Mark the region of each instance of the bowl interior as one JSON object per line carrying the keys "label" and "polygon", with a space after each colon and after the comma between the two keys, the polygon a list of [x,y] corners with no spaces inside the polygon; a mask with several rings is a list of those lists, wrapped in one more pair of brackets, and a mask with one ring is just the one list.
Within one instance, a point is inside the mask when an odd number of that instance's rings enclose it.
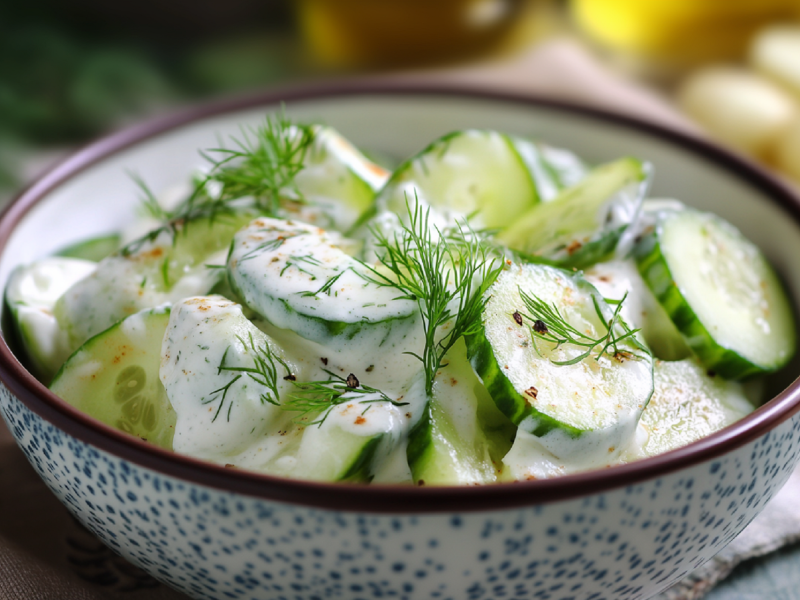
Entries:
{"label": "bowl interior", "polygon": [[[800,208],[780,186],[768,188],[736,160],[701,143],[695,144],[648,127],[638,127],[588,111],[575,111],[565,107],[508,99],[440,93],[357,92],[330,96],[304,97],[286,100],[286,115],[295,120],[324,122],[336,128],[358,146],[401,159],[421,149],[438,136],[460,128],[491,128],[541,140],[573,150],[591,162],[602,162],[630,154],[653,162],[655,175],[651,196],[677,198],[692,206],[722,215],[762,248],[784,280],[796,306],[800,295],[800,257]],[[243,138],[249,128],[259,126],[266,114],[280,109],[280,103],[266,103],[207,116],[137,140],[138,134],[132,136],[134,143],[105,156],[95,157],[97,146],[73,158],[70,163],[85,164],[79,172],[54,185],[19,221],[0,258],[0,286],[15,266],[49,254],[71,242],[123,228],[136,214],[141,194],[131,175],[139,176],[157,193],[184,182],[192,171],[205,163],[197,151],[231,144],[231,138]],[[768,382],[770,396],[785,388],[800,371],[798,360]]]}

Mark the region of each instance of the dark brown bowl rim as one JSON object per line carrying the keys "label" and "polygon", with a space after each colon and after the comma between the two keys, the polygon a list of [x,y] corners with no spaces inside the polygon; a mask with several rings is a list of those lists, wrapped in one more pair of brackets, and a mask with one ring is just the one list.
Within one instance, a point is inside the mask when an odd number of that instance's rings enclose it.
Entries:
{"label": "dark brown bowl rim", "polygon": [[[26,371],[3,340],[0,344],[0,379],[26,407],[67,434],[108,453],[164,475],[246,496],[325,509],[377,513],[427,513],[499,510],[574,499],[644,482],[707,461],[714,460],[756,439],[793,416],[800,408],[800,384],[796,379],[786,390],[744,419],[723,430],[683,448],[637,462],[553,479],[469,487],[417,487],[413,486],[334,484],[285,479],[219,466],[157,448],[92,419],[58,398]],[[526,94],[490,91],[470,87],[422,83],[359,80],[296,86],[219,100],[191,107],[128,128],[98,140],[67,158],[22,191],[0,215],[0,253],[5,247],[16,224],[45,195],[85,169],[130,146],[192,122],[222,114],[286,102],[357,96],[416,96],[483,100],[554,110],[588,117],[662,139],[722,168],[743,182],[759,189],[800,222],[800,197],[790,188],[758,166],[703,139],[625,115],[583,105]]]}

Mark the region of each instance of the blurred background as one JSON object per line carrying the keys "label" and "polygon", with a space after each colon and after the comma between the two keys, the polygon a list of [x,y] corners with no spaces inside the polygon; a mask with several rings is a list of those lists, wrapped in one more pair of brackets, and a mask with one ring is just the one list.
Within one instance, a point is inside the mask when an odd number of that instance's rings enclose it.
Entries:
{"label": "blurred background", "polygon": [[48,163],[95,137],[151,115],[212,97],[301,81],[338,77],[491,65],[514,60],[557,38],[566,38],[614,75],[654,93],[726,145],[747,154],[800,183],[800,0],[147,0],[112,2],[105,0],[28,0],[24,2],[0,2],[0,199],[6,199]]}

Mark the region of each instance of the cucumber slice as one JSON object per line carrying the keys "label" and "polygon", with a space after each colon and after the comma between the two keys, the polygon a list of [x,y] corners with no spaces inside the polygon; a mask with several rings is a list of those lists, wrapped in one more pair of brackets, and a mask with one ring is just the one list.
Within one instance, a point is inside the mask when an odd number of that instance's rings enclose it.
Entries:
{"label": "cucumber slice", "polygon": [[261,217],[237,233],[233,241],[227,263],[229,280],[235,292],[250,308],[273,324],[294,331],[305,338],[323,343],[334,339],[351,340],[358,336],[365,336],[378,348],[393,332],[409,330],[416,324],[417,306],[412,300],[398,299],[398,290],[368,282],[360,274],[364,266],[338,248],[339,236],[309,225]]}
{"label": "cucumber slice", "polygon": [[506,226],[539,200],[535,184],[511,137],[493,131],[467,130],[452,133],[437,140],[397,169],[378,195],[371,216],[387,210],[403,217],[407,215],[406,202],[414,200],[415,195],[451,221],[468,217],[474,228],[493,228]]}
{"label": "cucumber slice", "polygon": [[118,233],[109,235],[96,237],[84,240],[68,246],[55,253],[56,256],[81,259],[98,262],[117,251],[121,245],[121,237]]}
{"label": "cucumber slice", "polygon": [[465,343],[460,339],[444,359],[447,364],[438,374],[434,384],[432,395],[421,418],[409,433],[407,456],[414,482],[419,485],[451,485],[482,484],[494,482],[497,477],[498,466],[510,447],[516,428],[497,408],[488,393],[475,375],[467,358]]}
{"label": "cucumber slice", "polygon": [[18,267],[11,275],[5,291],[5,306],[10,318],[10,335],[15,336],[21,347],[24,361],[33,374],[47,385],[58,369],[69,356],[71,350],[68,336],[61,330],[53,312],[57,300],[68,288],[94,271],[96,264],[85,260],[70,258],[47,258],[28,265]]}
{"label": "cucumber slice", "polygon": [[534,182],[539,201],[548,202],[556,198],[563,189],[575,185],[585,177],[589,170],[585,163],[571,151],[511,136],[511,141],[515,149],[525,164]]}
{"label": "cucumber slice", "polygon": [[252,219],[252,215],[227,215],[214,219],[204,218],[158,230],[100,262],[94,272],[68,289],[56,303],[55,314],[60,325],[69,335],[71,348],[75,348],[92,336],[106,329],[121,319],[141,310],[194,295],[207,293],[224,274],[224,268],[207,268],[207,264],[223,266],[226,252],[235,231]]}
{"label": "cucumber slice", "polygon": [[50,386],[51,391],[75,407],[104,423],[166,449],[171,449],[176,416],[159,379],[160,349],[169,318],[169,308],[156,308],[135,314],[90,339],[73,354],[62,367]]}
{"label": "cucumber slice", "polygon": [[640,425],[645,431],[644,441],[634,449],[629,459],[656,455],[688,444],[711,434],[739,420],[754,410],[754,406],[748,401],[741,384],[718,377],[710,377],[704,367],[696,358],[672,362],[656,361],[654,371],[655,391],[642,416]]}
{"label": "cucumber slice", "polygon": [[285,413],[280,407],[280,398],[294,387],[285,377],[291,374],[302,378],[301,369],[267,336],[245,318],[240,305],[218,296],[187,298],[173,306],[160,351],[161,361],[160,378],[177,416],[173,446],[176,452],[225,463],[234,463],[231,459],[286,422]]}
{"label": "cucumber slice", "polygon": [[709,369],[727,378],[738,379],[761,373],[773,372],[785,365],[794,353],[796,344],[794,319],[791,307],[779,281],[761,252],[734,227],[713,214],[687,209],[682,211],[663,213],[653,232],[644,238],[637,249],[637,262],[641,274],[691,348]]}
{"label": "cucumber slice", "polygon": [[599,263],[585,271],[584,277],[593,284],[610,304],[626,298],[620,314],[629,326],[640,329],[642,335],[655,356],[664,360],[674,361],[689,358],[693,354],[681,334],[642,278],[633,259]]}
{"label": "cucumber slice", "polygon": [[[390,173],[368,159],[335,130],[329,127],[313,126],[314,140],[306,155],[302,170],[297,173],[294,180],[297,189],[302,195],[304,203],[284,203],[280,216],[297,219],[324,228],[343,232],[349,230],[362,214],[370,208],[376,193],[388,180]],[[289,199],[293,197],[291,189],[285,191]]]}
{"label": "cucumber slice", "polygon": [[[604,464],[620,454],[635,430],[636,423],[653,390],[652,357],[635,337],[625,337],[601,355],[602,343],[581,359],[587,348],[571,343],[556,344],[541,338],[544,334],[559,336],[559,323],[591,338],[600,339],[606,334],[614,313],[593,286],[578,275],[543,265],[528,264],[521,266],[512,266],[501,274],[489,290],[481,329],[468,340],[471,362],[499,409],[523,430],[536,435],[544,449],[561,459],[573,458],[595,464]],[[535,314],[523,299],[521,292],[537,299],[561,313],[558,319]],[[610,330],[614,338],[619,340],[627,330],[616,322]]]}
{"label": "cucumber slice", "polygon": [[370,482],[373,475],[373,462],[381,446],[384,434],[366,435],[357,435],[334,426],[305,428],[297,453],[290,457],[286,455],[282,456],[271,471],[275,474],[317,481]]}
{"label": "cucumber slice", "polygon": [[[352,395],[352,402],[337,406],[329,412],[322,423],[308,425],[294,424],[285,428],[284,436],[293,436],[297,439],[267,463],[253,466],[271,474],[320,481],[367,482],[372,480],[376,466],[396,443],[405,425],[400,409],[383,403],[361,404],[379,399],[377,395]],[[244,458],[243,465],[251,461]],[[264,448],[264,443],[257,448]]]}
{"label": "cucumber slice", "polygon": [[176,452],[228,465],[291,477],[323,481],[369,481],[372,474],[372,463],[387,433],[402,419],[396,414],[382,420],[377,404],[360,404],[371,397],[365,395],[354,396],[352,404],[335,407],[320,426],[293,422],[295,415],[286,404],[297,391],[293,380],[304,381],[317,373],[307,361],[291,359],[274,341],[245,318],[239,305],[220,297],[193,297],[174,305],[161,351],[161,379],[177,416],[173,446]]}
{"label": "cucumber slice", "polygon": [[546,258],[566,268],[584,268],[607,258],[614,252],[627,226],[636,219],[650,179],[651,166],[633,158],[625,158],[595,168],[575,186],[566,189],[550,202],[538,204],[524,213],[517,213],[509,226],[497,235],[498,241],[520,252]]}

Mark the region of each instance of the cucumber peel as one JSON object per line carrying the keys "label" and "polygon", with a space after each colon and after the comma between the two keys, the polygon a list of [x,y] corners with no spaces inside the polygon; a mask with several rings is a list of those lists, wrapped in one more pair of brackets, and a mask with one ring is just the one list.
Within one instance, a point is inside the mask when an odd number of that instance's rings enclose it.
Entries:
{"label": "cucumber peel", "polygon": [[778,370],[793,356],[796,346],[795,323],[791,306],[780,282],[760,250],[731,225],[717,216],[690,209],[679,211],[663,212],[654,230],[641,241],[636,250],[639,271],[690,347],[707,368],[729,379],[741,379]]}
{"label": "cucumber peel", "polygon": [[522,214],[517,214],[511,224],[497,235],[497,240],[517,251],[547,258],[566,268],[583,268],[605,259],[615,250],[626,227],[636,218],[648,184],[651,170],[648,164],[633,158],[624,158],[617,161],[596,167],[577,184],[564,190],[550,202],[538,204]]}
{"label": "cucumber peel", "polygon": [[176,417],[159,378],[159,370],[162,339],[171,313],[168,308],[157,308],[143,311],[124,320],[88,340],[62,366],[50,386],[50,390],[70,404],[106,424],[171,451]]}

